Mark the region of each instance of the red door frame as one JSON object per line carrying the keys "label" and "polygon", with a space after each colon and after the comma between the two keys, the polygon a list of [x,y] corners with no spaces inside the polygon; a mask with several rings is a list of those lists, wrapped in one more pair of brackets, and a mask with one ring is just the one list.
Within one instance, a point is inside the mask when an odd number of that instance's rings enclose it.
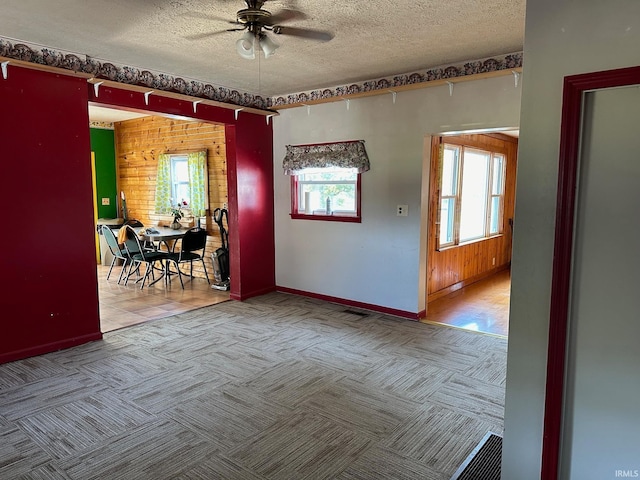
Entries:
{"label": "red door frame", "polygon": [[555,235],[550,313],[544,422],[542,453],[541,480],[557,480],[559,466],[563,411],[564,389],[567,348],[568,315],[570,298],[570,288],[575,206],[580,146],[580,139],[583,102],[584,93],[589,91],[640,84],[640,66],[569,76],[565,77],[563,95]]}

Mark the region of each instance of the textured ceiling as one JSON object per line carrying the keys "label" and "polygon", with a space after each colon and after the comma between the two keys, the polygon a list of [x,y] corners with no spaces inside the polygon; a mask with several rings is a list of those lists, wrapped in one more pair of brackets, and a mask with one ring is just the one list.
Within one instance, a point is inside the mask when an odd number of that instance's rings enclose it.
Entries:
{"label": "textured ceiling", "polygon": [[236,53],[235,42],[242,32],[226,32],[198,39],[191,37],[232,27],[224,19],[235,20],[236,11],[247,6],[240,0],[56,0],[3,0],[0,9],[0,36],[63,51],[86,55],[105,61],[157,71],[266,96],[273,96],[360,81],[470,60],[521,51],[523,46],[525,0],[423,0],[411,3],[395,0],[344,1],[326,0],[267,0],[264,8],[275,14],[283,8],[302,11],[307,17],[283,25],[333,32],[334,38],[326,43],[282,35],[273,37],[281,47],[269,58],[243,59]]}

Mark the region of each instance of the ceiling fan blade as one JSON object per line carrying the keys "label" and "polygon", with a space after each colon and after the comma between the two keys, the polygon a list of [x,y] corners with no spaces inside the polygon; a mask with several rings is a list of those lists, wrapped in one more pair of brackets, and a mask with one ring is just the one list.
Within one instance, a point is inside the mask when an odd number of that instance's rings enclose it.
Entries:
{"label": "ceiling fan blade", "polygon": [[293,27],[281,26],[273,26],[273,32],[276,34],[295,36],[303,38],[325,42],[331,40],[334,36],[331,32],[321,31],[317,30],[305,29]]}
{"label": "ceiling fan blade", "polygon": [[268,24],[273,25],[282,23],[287,22],[293,20],[303,20],[308,18],[306,14],[302,12],[296,10],[288,9],[283,9],[272,15],[271,16],[268,21]]}
{"label": "ceiling fan blade", "polygon": [[235,31],[241,31],[245,29],[246,28],[232,28],[234,29],[229,29],[212,32],[198,34],[190,35],[185,36],[184,38],[191,40],[198,40],[206,38],[220,34]]}

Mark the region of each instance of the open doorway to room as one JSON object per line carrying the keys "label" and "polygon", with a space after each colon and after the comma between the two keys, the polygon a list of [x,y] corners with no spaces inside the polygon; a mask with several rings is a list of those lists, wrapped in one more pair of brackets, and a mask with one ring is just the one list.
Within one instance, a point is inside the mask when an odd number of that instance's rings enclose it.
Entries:
{"label": "open doorway to room", "polygon": [[426,297],[426,321],[487,333],[506,336],[508,332],[511,257],[518,141],[518,130],[496,132],[466,132],[447,135],[431,136],[429,179],[428,238]]}
{"label": "open doorway to room", "polygon": [[[155,113],[133,112],[89,105],[92,150],[96,168],[95,185],[96,225],[111,224],[114,232],[118,231],[125,217],[137,220],[145,227],[163,225],[172,220],[156,213],[154,206],[158,153],[177,154],[205,150],[207,161],[207,213],[200,221],[185,219],[185,228],[197,223],[207,230],[207,245],[205,251],[205,264],[210,281],[214,281],[210,258],[211,254],[221,243],[218,228],[210,216],[214,209],[228,204],[224,126],[192,120],[168,118]],[[212,289],[199,262],[194,263],[194,278],[190,281],[185,278],[184,290],[176,277],[169,285],[162,281],[141,289],[136,277],[126,283],[119,281],[122,265],[117,260],[109,276],[112,257],[103,238],[97,236],[99,251],[97,270],[101,331],[106,332],[229,300],[229,292]],[[126,215],[123,209],[126,200]]]}

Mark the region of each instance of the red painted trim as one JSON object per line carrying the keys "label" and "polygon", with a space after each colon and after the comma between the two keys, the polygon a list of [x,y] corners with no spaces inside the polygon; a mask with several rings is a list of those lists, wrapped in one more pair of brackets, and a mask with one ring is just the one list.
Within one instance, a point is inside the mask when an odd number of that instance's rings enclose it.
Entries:
{"label": "red painted trim", "polygon": [[229,269],[230,291],[230,295],[240,295],[241,276],[240,263],[240,249],[239,236],[231,233],[236,233],[238,226],[238,193],[237,182],[230,180],[237,178],[236,147],[235,125],[225,125],[225,143],[227,167],[227,191],[229,206],[228,210],[229,220],[229,238],[228,242],[229,254]]}
{"label": "red painted trim", "polygon": [[291,215],[300,215],[299,212],[298,191],[298,175],[291,175],[290,183],[291,191]]}
{"label": "red painted trim", "polygon": [[100,332],[85,335],[40,345],[10,352],[0,354],[0,364],[10,362],[21,359],[40,355],[80,345],[88,342],[100,340],[103,338],[103,334]]}
{"label": "red painted trim", "polygon": [[372,304],[351,300],[310,292],[303,291],[286,287],[276,286],[276,291],[327,301],[333,303],[365,309],[380,313],[391,315],[417,321],[418,320],[426,315],[426,311],[422,311],[417,313],[400,310]]}
{"label": "red painted trim", "polygon": [[362,214],[362,175],[360,172],[357,176],[357,182],[356,189],[357,187],[356,209],[356,215],[359,221],[360,222],[361,222]]}
{"label": "red painted trim", "polygon": [[293,213],[289,215],[293,219],[313,220],[330,221],[336,222],[357,223],[361,223],[361,218],[353,216],[329,215],[309,215],[307,214]]}
{"label": "red painted trim", "polygon": [[230,297],[232,300],[243,301],[253,297],[264,295],[275,291],[277,287],[267,287],[262,289],[256,290],[249,292],[244,292],[241,294],[230,293]]}
{"label": "red painted trim", "polygon": [[640,84],[640,66],[621,69],[584,74],[565,77],[563,96],[555,235],[548,347],[546,388],[542,455],[541,480],[557,480],[559,467],[563,413],[564,388],[567,348],[568,314],[569,309],[574,220],[579,156],[583,94],[588,91],[621,86]]}

